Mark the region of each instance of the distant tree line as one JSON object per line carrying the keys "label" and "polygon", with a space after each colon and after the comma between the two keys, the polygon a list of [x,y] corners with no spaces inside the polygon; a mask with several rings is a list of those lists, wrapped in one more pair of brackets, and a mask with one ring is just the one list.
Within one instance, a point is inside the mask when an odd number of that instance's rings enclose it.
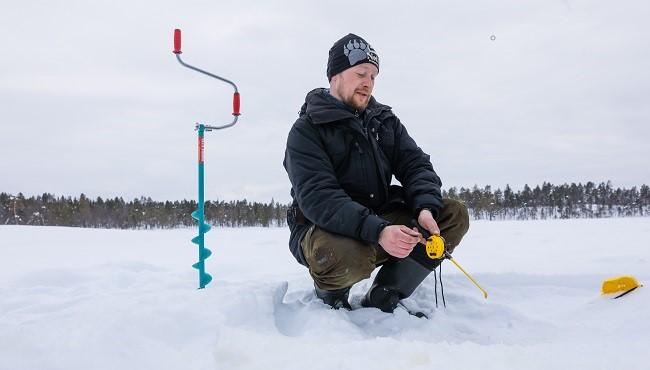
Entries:
{"label": "distant tree line", "polygon": [[[457,189],[453,187],[442,192],[444,197],[459,199],[467,204],[472,219],[509,220],[592,218],[638,216],[650,216],[650,188],[646,185],[628,189],[612,188],[611,182],[597,184],[587,183],[555,185],[547,183],[531,188],[526,184],[522,190],[514,191],[507,185],[504,190],[498,188],[494,190],[489,186]],[[126,202],[120,197],[109,199],[90,199],[82,193],[79,198],[56,196],[47,193],[27,198],[21,193],[14,195],[0,192],[0,224],[67,226],[102,228],[169,228],[194,226],[195,222],[189,215],[198,208],[196,201],[190,200],[162,202],[143,197]],[[275,202],[265,203],[242,201],[209,201],[205,203],[205,219],[211,225],[232,227],[253,226],[286,226],[286,213],[288,205]]]}
{"label": "distant tree line", "polygon": [[[0,224],[64,226],[129,229],[138,228],[170,228],[196,225],[195,220],[191,218],[191,213],[197,209],[197,202],[193,200],[173,201],[162,202],[143,197],[126,202],[120,196],[112,199],[90,199],[82,193],[79,198],[65,197],[56,197],[48,193],[27,198],[21,193],[15,195],[0,193]],[[285,226],[287,206],[273,201],[269,203],[242,201],[206,201],[205,206],[205,217],[207,222],[212,225],[233,227],[252,226]]]}
{"label": "distant tree line", "polygon": [[453,187],[443,192],[443,196],[464,201],[468,207],[472,219],[500,220],[513,219],[517,220],[620,217],[637,216],[650,216],[650,189],[647,185],[643,185],[639,188],[633,187],[629,189],[613,188],[610,182],[597,184],[592,182],[573,184],[553,185],[546,182],[533,188],[526,185],[522,190],[515,192],[507,185],[504,190],[498,188],[493,191],[490,186],[457,189]]}

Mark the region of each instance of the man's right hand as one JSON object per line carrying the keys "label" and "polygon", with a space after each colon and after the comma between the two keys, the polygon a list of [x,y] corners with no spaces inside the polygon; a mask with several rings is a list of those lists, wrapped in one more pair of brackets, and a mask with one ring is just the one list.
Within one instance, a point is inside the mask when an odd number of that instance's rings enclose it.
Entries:
{"label": "man's right hand", "polygon": [[411,229],[403,225],[388,225],[380,232],[379,239],[379,244],[389,255],[399,258],[403,258],[409,255],[417,243],[423,238],[416,228]]}

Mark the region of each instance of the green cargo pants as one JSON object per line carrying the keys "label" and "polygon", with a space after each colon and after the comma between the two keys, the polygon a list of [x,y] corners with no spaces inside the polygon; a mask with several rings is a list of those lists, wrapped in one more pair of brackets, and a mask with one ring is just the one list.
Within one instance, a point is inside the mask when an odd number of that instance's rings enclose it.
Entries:
{"label": "green cargo pants", "polygon": [[[349,287],[358,282],[371,276],[372,271],[378,266],[393,258],[381,246],[369,244],[356,239],[328,232],[314,224],[307,232],[301,242],[302,251],[309,266],[309,272],[315,283],[322,290],[335,290]],[[466,206],[461,202],[450,199],[443,199],[443,206],[437,221],[442,236],[446,242],[446,249],[451,253],[469,229],[469,218]],[[411,212],[406,210],[399,210],[380,215],[393,224],[400,224],[412,227],[411,223],[413,218]],[[421,244],[417,244],[414,248],[426,248]]]}

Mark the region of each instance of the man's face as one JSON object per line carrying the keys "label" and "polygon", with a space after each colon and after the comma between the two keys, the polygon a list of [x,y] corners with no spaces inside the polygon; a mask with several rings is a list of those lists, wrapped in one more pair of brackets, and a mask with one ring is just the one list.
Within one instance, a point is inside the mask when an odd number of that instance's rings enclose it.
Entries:
{"label": "man's face", "polygon": [[376,66],[370,63],[363,63],[350,68],[332,77],[330,84],[330,90],[333,95],[344,103],[360,111],[364,110],[368,104],[373,90],[375,79],[378,74],[378,70]]}

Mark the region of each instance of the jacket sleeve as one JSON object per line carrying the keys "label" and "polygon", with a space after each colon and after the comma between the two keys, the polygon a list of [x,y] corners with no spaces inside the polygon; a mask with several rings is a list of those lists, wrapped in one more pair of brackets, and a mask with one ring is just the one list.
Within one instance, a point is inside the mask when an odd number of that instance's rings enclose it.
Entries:
{"label": "jacket sleeve", "polygon": [[395,116],[394,138],[395,136],[394,167],[395,177],[401,183],[404,188],[407,202],[410,205],[415,216],[422,208],[429,208],[437,221],[442,205],[441,180],[434,170],[430,160],[430,156],[422,151],[408,133],[406,129]]}
{"label": "jacket sleeve", "polygon": [[299,206],[306,218],[325,230],[364,241],[376,245],[381,228],[390,223],[384,219],[370,212],[368,208],[352,200],[339,185],[333,166],[317,131],[308,122],[299,120],[290,131],[287,142],[284,164],[293,188],[295,197]]}

